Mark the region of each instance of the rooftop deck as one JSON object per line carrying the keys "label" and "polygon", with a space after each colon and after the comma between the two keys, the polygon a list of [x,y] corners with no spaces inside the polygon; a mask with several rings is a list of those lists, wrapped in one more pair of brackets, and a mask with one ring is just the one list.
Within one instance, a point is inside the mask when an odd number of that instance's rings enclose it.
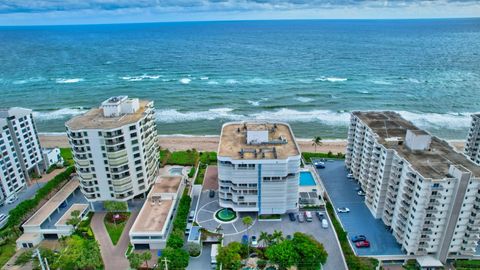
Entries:
{"label": "rooftop deck", "polygon": [[22,226],[41,226],[54,212],[79,186],[79,181],[76,179],[72,179],[66,183],[64,187],[60,190],[49,200],[45,204],[28,220]]}
{"label": "rooftop deck", "polygon": [[[293,133],[289,125],[284,123],[267,123],[245,122],[226,123],[222,129],[219,145],[218,155],[224,157],[229,157],[233,159],[285,159],[291,156],[296,156],[301,154],[295,140]],[[247,131],[263,131],[267,130],[269,143],[249,144],[247,142]],[[285,140],[281,143],[281,138]]]}
{"label": "rooftop deck", "polygon": [[399,143],[405,140],[407,130],[411,130],[418,134],[429,134],[425,131],[420,129],[410,122],[401,117],[398,113],[392,112],[386,112],[371,111],[367,112],[352,112],[355,115],[375,133],[376,133],[378,142],[387,148],[395,150],[398,154],[409,162],[415,170],[419,172],[424,178],[441,179],[448,177],[448,170],[451,165],[455,165],[460,168],[463,167],[472,173],[476,177],[480,177],[480,167],[471,162],[466,156],[454,150],[452,146],[445,141],[433,136],[431,141],[430,148],[425,151],[413,151],[407,148],[404,143]]}
{"label": "rooftop deck", "polygon": [[75,203],[77,204],[73,204],[61,217],[56,223],[55,225],[65,226],[67,222],[72,216],[72,212],[77,210],[81,213],[80,214],[85,211],[88,207],[88,204],[81,204]]}
{"label": "rooftop deck", "polygon": [[130,233],[140,233],[144,232],[153,233],[162,233],[164,227],[168,222],[169,214],[175,203],[174,196],[160,196],[160,194],[171,193],[177,193],[182,181],[182,176],[159,176],[148,195],[146,200],[136,220],[131,229]]}
{"label": "rooftop deck", "polygon": [[151,101],[145,100],[140,100],[139,102],[140,108],[134,113],[130,114],[126,114],[116,117],[104,117],[102,108],[94,108],[90,110],[84,114],[73,118],[66,122],[66,126],[68,126],[71,130],[94,129],[105,129],[116,128],[132,123],[136,122],[142,118],[146,114],[144,114]]}

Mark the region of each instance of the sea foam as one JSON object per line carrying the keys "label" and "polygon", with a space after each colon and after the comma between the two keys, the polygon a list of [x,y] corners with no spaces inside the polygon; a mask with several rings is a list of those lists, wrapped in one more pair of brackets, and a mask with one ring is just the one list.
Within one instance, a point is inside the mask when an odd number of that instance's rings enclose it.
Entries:
{"label": "sea foam", "polygon": [[56,83],[61,84],[67,84],[76,83],[84,81],[84,79],[82,78],[57,78],[55,81]]}
{"label": "sea foam", "polygon": [[296,100],[302,102],[302,103],[306,103],[314,101],[314,99],[313,98],[303,97],[299,97],[295,98]]}
{"label": "sea foam", "polygon": [[37,121],[37,119],[41,121],[50,120],[61,119],[81,114],[86,112],[86,110],[82,108],[61,108],[63,109],[59,109],[50,111],[34,111],[33,114],[34,117]]}
{"label": "sea foam", "polygon": [[335,82],[343,82],[348,80],[347,78],[335,77],[326,77],[322,76],[322,77],[315,78],[316,81],[320,81]]}
{"label": "sea foam", "polygon": [[189,84],[192,80],[189,78],[182,78],[178,81],[182,84]]}

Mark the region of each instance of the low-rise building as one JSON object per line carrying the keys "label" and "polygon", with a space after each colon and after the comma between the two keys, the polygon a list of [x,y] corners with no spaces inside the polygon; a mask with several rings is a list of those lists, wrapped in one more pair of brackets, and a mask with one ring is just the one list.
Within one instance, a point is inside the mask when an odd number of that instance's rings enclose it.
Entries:
{"label": "low-rise building", "polygon": [[394,237],[408,255],[431,256],[445,263],[447,258],[468,258],[475,254],[479,239],[480,217],[480,167],[473,163],[464,155],[455,151],[453,147],[446,142],[420,129],[394,112],[352,112],[349,129],[345,164],[366,193],[365,202],[374,217],[382,220],[390,229]]}
{"label": "low-rise building", "polygon": [[45,171],[53,165],[63,165],[63,158],[61,157],[61,153],[59,148],[45,148],[47,149],[42,149],[43,157],[44,164],[43,167]]}
{"label": "low-rise building", "polygon": [[185,187],[184,176],[160,176],[153,185],[142,208],[139,213],[132,227],[129,232],[130,241],[135,249],[161,249],[165,248],[166,242],[171,229],[171,224],[177,207]]}
{"label": "low-rise building", "polygon": [[157,143],[155,116],[153,102],[124,96],[117,96],[104,101],[100,108],[94,108],[82,115],[74,117],[66,123],[67,133],[72,150],[76,169],[80,179],[81,189],[87,199],[92,202],[115,201],[128,201],[139,195],[146,193],[154,182],[158,173],[159,163],[159,148]]}
{"label": "low-rise building", "polygon": [[464,151],[467,156],[475,163],[480,165],[480,145],[479,147],[480,141],[480,114],[474,114],[471,116],[472,120],[470,128],[468,134],[466,142]]}
{"label": "low-rise building", "polygon": [[89,205],[79,189],[79,183],[78,179],[72,179],[66,183],[63,187],[36,212],[22,225],[24,233],[16,240],[17,248],[30,248],[36,246],[44,239],[57,239],[61,237],[71,235],[74,229],[73,225],[68,224],[68,222],[72,217],[72,212],[76,210],[80,212],[80,218],[83,218],[89,211]]}
{"label": "low-rise building", "polygon": [[290,126],[285,123],[243,122],[232,122],[223,125],[219,143],[218,158],[219,203],[221,207],[231,208],[235,211],[250,212],[258,212],[262,214],[281,214],[298,209],[298,197],[300,162],[300,151]]}
{"label": "low-rise building", "polygon": [[0,109],[0,203],[2,203],[8,198],[14,195],[24,187],[30,179],[30,173],[40,174],[39,164],[42,165],[42,154],[37,132],[31,110],[22,108],[15,107],[8,109]]}

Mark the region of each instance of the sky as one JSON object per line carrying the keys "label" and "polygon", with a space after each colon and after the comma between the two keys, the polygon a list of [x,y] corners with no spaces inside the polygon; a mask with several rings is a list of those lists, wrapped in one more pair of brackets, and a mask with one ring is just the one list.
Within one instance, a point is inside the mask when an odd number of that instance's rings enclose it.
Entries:
{"label": "sky", "polygon": [[393,19],[416,18],[447,18],[480,17],[480,0],[385,0],[381,1],[363,0],[0,0],[0,25],[44,25],[77,24],[128,23],[153,22],[190,21],[240,20],[297,19]]}

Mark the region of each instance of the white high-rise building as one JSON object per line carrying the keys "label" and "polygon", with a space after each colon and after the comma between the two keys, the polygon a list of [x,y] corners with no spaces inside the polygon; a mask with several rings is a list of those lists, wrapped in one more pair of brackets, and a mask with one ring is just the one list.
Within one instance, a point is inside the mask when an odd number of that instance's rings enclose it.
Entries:
{"label": "white high-rise building", "polygon": [[219,205],[223,207],[231,208],[235,211],[252,212],[259,212],[259,214],[281,214],[298,209],[298,195],[300,160],[300,152],[293,133],[289,125],[284,123],[235,122],[223,124],[218,152]]}
{"label": "white high-rise building", "polygon": [[479,147],[480,141],[480,114],[474,114],[470,117],[472,117],[471,127],[470,128],[465,146],[465,153],[471,160],[480,165],[480,145]]}
{"label": "white high-rise building", "polygon": [[1,203],[7,198],[14,194],[25,186],[29,178],[30,173],[40,174],[39,166],[42,164],[42,154],[35,125],[33,120],[32,111],[29,109],[15,107],[8,109],[0,110],[0,182],[1,186],[0,199]]}
{"label": "white high-rise building", "polygon": [[391,230],[393,235],[408,255],[431,255],[443,262],[448,258],[467,258],[475,254],[479,239],[480,217],[480,168],[446,142],[420,129],[394,112],[352,112],[349,129],[346,159],[346,165],[366,193],[365,202],[374,217],[381,219]]}
{"label": "white high-rise building", "polygon": [[85,196],[90,202],[111,200],[126,201],[146,192],[154,182],[158,171],[159,148],[156,142],[156,128],[153,102],[149,101],[129,98],[125,96],[111,97],[102,103],[101,107],[92,109],[82,115],[73,118],[66,123],[67,133],[73,152],[75,164],[80,180],[81,189]]}

